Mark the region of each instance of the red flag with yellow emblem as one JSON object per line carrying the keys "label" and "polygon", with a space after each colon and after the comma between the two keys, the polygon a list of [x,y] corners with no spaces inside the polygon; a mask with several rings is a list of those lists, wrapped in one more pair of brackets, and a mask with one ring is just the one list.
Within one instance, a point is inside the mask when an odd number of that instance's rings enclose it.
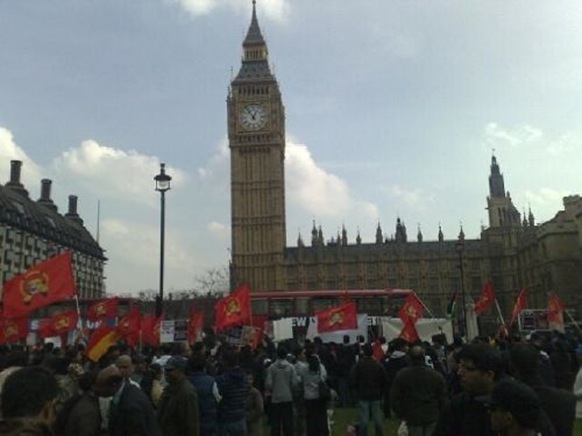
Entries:
{"label": "red flag with yellow emblem", "polygon": [[28,334],[29,328],[28,317],[15,318],[11,319],[5,319],[0,313],[0,344],[14,343],[26,338]]}
{"label": "red flag with yellow emblem", "polygon": [[127,315],[126,315],[119,320],[117,328],[117,332],[119,336],[123,338],[129,346],[136,346],[139,340],[139,336],[141,320],[141,315],[137,306],[130,309]]}
{"label": "red flag with yellow emblem", "polygon": [[204,324],[204,313],[200,312],[196,312],[193,308],[190,314],[188,329],[188,343],[194,343],[201,339],[201,332],[203,328]]}
{"label": "red flag with yellow emblem", "polygon": [[42,319],[39,324],[39,336],[42,338],[58,336],[64,335],[73,330],[77,327],[78,319],[78,313],[74,310],[54,314],[51,318]]}
{"label": "red flag with yellow emblem", "polygon": [[485,284],[482,292],[478,299],[475,303],[474,308],[475,313],[477,316],[485,312],[491,308],[495,301],[496,297],[494,289],[492,283],[489,281],[485,283]]}
{"label": "red flag with yellow emblem", "polygon": [[348,302],[336,307],[319,311],[315,313],[317,320],[318,333],[331,332],[341,330],[350,330],[357,329],[357,310],[355,302]]}
{"label": "red flag with yellow emblem", "polygon": [[142,318],[141,322],[142,340],[145,344],[153,346],[158,346],[160,343],[160,331],[161,323],[165,317],[165,313],[162,313],[159,317],[155,317],[155,315],[147,315]]}
{"label": "red flag with yellow emblem", "polygon": [[418,341],[419,337],[418,332],[415,326],[415,323],[412,318],[408,318],[403,327],[400,333],[399,338],[403,339],[409,343],[414,343]]}
{"label": "red flag with yellow emblem", "polygon": [[215,306],[216,331],[220,331],[230,327],[242,325],[249,321],[251,316],[250,293],[250,288],[247,284],[243,284],[229,295],[219,300]]}
{"label": "red flag with yellow emblem", "polygon": [[524,289],[522,289],[517,297],[516,302],[515,302],[510,321],[510,326],[516,321],[519,315],[527,305],[527,291],[524,287]]}
{"label": "red flag with yellow emblem", "polygon": [[564,332],[564,318],[563,316],[565,309],[564,305],[556,294],[552,293],[550,296],[548,301],[547,318],[550,328]]}
{"label": "red flag with yellow emblem", "polygon": [[115,297],[99,301],[91,305],[87,311],[87,319],[94,322],[100,319],[107,318],[112,318],[117,316],[117,312],[119,303],[119,298]]}
{"label": "red flag with yellow emblem", "polygon": [[3,313],[6,318],[16,318],[21,317],[37,309],[65,299],[75,294],[75,285],[71,262],[71,253],[67,251],[34,266],[4,283],[3,288]]}
{"label": "red flag with yellow emblem", "polygon": [[403,306],[398,313],[399,317],[405,325],[410,318],[415,324],[417,320],[422,317],[424,312],[424,308],[422,303],[414,292],[411,292],[407,297]]}

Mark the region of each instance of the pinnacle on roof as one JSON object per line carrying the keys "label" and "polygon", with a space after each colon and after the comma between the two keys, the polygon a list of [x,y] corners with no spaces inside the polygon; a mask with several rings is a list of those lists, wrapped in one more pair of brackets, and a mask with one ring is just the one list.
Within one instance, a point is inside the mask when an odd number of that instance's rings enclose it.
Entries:
{"label": "pinnacle on roof", "polygon": [[252,4],[253,4],[252,16],[251,23],[248,30],[247,34],[243,43],[243,46],[251,45],[264,44],[265,42],[261,33],[256,13],[256,0],[253,0]]}

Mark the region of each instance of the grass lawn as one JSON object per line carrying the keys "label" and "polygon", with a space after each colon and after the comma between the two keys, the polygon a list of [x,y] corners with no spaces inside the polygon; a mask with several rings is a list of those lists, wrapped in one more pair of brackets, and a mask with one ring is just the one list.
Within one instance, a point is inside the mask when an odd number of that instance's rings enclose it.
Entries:
{"label": "grass lawn", "polygon": [[[357,410],[354,408],[336,408],[332,419],[334,423],[332,427],[332,436],[345,436],[347,427],[349,424],[357,422]],[[384,436],[390,436],[395,435],[400,422],[392,418],[384,421]],[[575,425],[573,436],[582,436],[582,419],[577,419]],[[369,425],[368,431],[369,435],[374,435],[372,425]],[[270,435],[270,429],[266,426],[265,428],[264,435]]]}

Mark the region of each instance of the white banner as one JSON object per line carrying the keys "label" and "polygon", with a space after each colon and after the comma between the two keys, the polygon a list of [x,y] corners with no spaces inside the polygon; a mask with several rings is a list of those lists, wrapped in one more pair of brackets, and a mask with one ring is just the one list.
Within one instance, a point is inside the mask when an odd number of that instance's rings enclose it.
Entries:
{"label": "white banner", "polygon": [[358,328],[355,330],[344,330],[327,333],[317,333],[317,319],[314,317],[310,318],[310,322],[307,331],[306,338],[311,340],[315,337],[320,337],[323,342],[329,342],[342,343],[344,335],[348,335],[350,338],[350,343],[356,343],[358,335],[367,338],[367,330],[369,323],[367,314],[358,314]]}

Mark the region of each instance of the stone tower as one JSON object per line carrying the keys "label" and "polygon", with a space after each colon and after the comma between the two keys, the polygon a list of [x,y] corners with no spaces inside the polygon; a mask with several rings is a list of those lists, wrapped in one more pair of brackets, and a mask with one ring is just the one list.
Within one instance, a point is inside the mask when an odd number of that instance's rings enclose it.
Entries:
{"label": "stone tower", "polygon": [[229,144],[231,161],[231,220],[232,242],[231,283],[233,287],[243,282],[248,282],[253,290],[277,290],[285,288],[284,251],[286,243],[284,158],[285,154],[285,121],[284,108],[278,84],[269,67],[267,46],[261,33],[256,14],[256,4],[253,0],[252,20],[243,43],[243,55],[242,64],[238,73],[231,83],[227,99]]}
{"label": "stone tower", "polygon": [[506,227],[521,227],[520,215],[512,202],[509,192],[505,193],[503,173],[502,175],[495,156],[493,154],[491,162],[489,181],[489,195],[487,199],[489,219],[489,225],[491,228]]}

